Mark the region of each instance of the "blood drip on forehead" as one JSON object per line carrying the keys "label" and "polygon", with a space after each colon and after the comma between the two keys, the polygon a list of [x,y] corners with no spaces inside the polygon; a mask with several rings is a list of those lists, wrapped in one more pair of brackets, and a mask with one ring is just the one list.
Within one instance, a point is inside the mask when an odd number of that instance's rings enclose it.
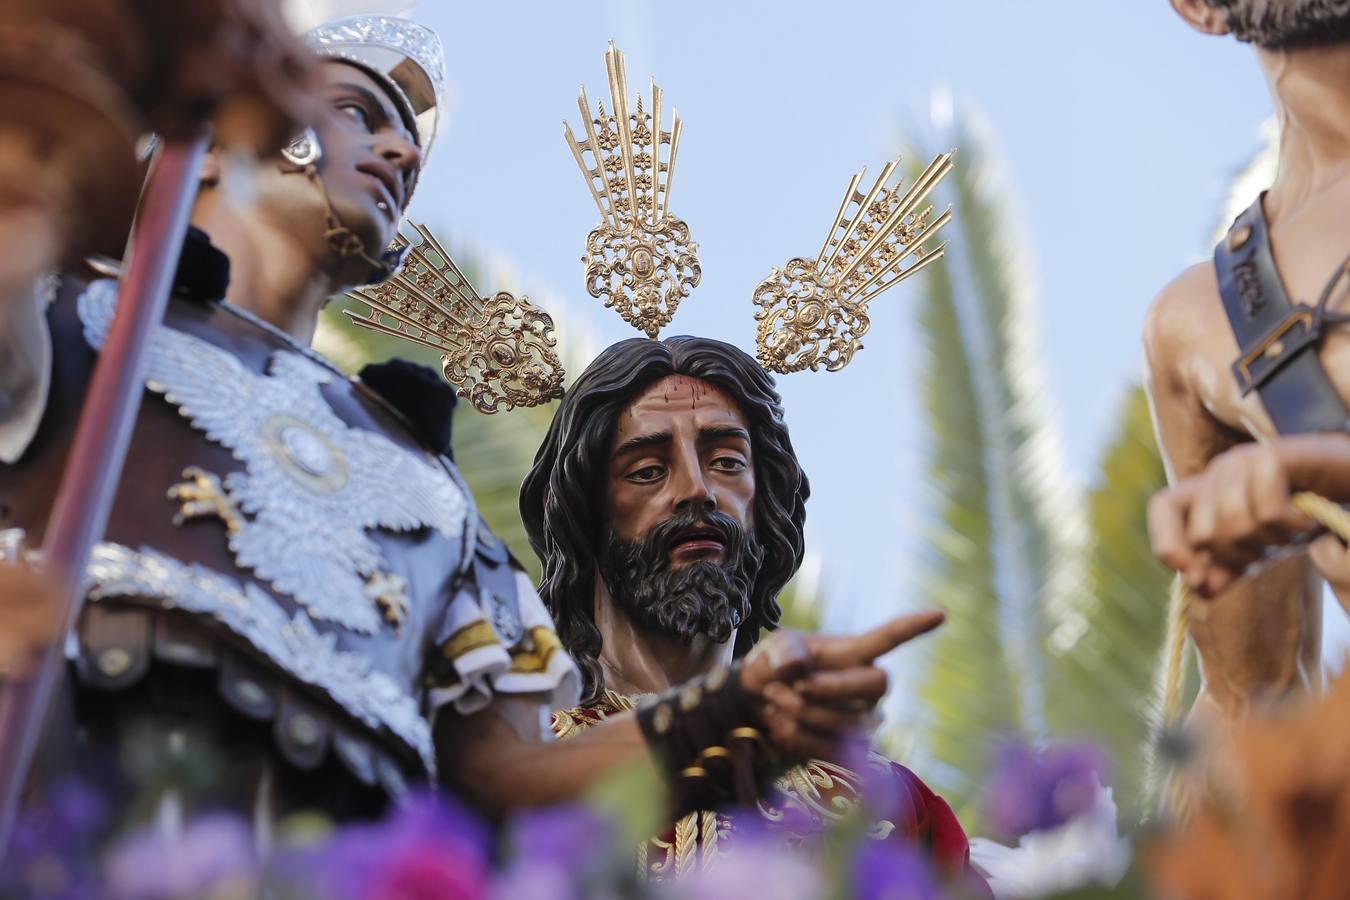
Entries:
{"label": "blood drip on forehead", "polygon": [[[682,402],[687,398],[691,409],[697,408],[701,401],[715,401],[735,408],[736,404],[725,392],[715,385],[695,376],[680,374],[671,374],[656,382],[635,399],[635,404],[644,398],[659,392],[664,401],[671,404]],[[629,409],[631,414],[633,404]]]}

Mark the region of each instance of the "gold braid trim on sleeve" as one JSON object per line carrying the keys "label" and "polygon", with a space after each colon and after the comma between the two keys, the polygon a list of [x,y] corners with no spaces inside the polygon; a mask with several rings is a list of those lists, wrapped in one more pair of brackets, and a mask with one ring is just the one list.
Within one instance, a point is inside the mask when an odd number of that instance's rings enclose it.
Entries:
{"label": "gold braid trim on sleeve", "polygon": [[554,653],[561,649],[561,641],[553,630],[545,626],[533,626],[529,631],[531,649],[520,649],[511,653],[511,671],[515,673],[536,673],[545,671]]}
{"label": "gold braid trim on sleeve", "polygon": [[484,619],[477,619],[458,629],[447,639],[441,645],[442,652],[446,658],[453,660],[482,647],[500,644],[498,637],[489,622]]}

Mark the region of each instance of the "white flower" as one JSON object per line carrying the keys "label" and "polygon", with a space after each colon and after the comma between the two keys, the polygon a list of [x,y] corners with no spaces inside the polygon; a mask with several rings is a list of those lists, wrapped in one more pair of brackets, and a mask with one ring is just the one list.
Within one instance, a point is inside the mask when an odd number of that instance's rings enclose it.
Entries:
{"label": "white flower", "polygon": [[1008,847],[985,838],[971,839],[971,860],[987,877],[991,888],[1000,900],[1026,900],[1093,884],[1110,887],[1118,883],[1128,867],[1131,855],[1129,841],[1120,836],[1117,829],[1117,809],[1111,789],[1099,785],[1095,801],[1091,810],[1052,830],[1033,832],[1023,836],[1016,847]]}

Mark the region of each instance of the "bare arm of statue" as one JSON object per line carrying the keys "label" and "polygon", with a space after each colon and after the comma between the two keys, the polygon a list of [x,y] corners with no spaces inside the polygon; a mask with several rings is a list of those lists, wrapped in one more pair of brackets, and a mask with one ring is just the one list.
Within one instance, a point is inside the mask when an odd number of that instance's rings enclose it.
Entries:
{"label": "bare arm of statue", "polygon": [[[579,797],[603,777],[629,765],[657,766],[633,713],[614,716],[563,742],[545,742],[548,710],[537,698],[500,696],[488,709],[466,717],[447,712],[437,720],[437,742],[441,772],[454,790],[491,816],[505,816],[519,809],[548,805]],[[860,635],[839,637],[778,632],[763,640],[741,668],[741,687],[751,699],[755,716],[774,748],[788,757],[799,759],[832,755],[842,742],[856,735],[887,689],[886,673],[874,664],[877,657],[938,626],[944,617],[938,612],[899,617]]]}
{"label": "bare arm of statue", "polygon": [[[1189,605],[1188,628],[1199,654],[1205,682],[1195,712],[1202,715],[1216,707],[1226,718],[1238,717],[1254,704],[1274,702],[1310,687],[1320,658],[1320,581],[1306,554],[1298,554],[1267,566],[1256,573],[1233,582],[1216,595]],[[1205,406],[1200,388],[1188,369],[1188,358],[1194,351],[1189,342],[1203,340],[1180,307],[1197,301],[1184,276],[1161,294],[1150,313],[1145,332],[1146,382],[1163,459],[1172,485],[1201,473],[1213,457],[1249,438],[1218,421]],[[1222,516],[1189,523],[1194,540],[1204,544],[1224,522]]]}

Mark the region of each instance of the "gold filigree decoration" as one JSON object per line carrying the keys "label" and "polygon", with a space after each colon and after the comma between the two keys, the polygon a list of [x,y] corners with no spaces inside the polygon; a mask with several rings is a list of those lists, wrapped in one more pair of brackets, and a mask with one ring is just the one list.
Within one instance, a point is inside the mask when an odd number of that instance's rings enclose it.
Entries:
{"label": "gold filigree decoration", "polygon": [[669,214],[668,202],[682,126],[678,111],[673,112],[671,130],[662,128],[662,90],[652,83],[650,111],[644,109],[642,96],[636,100],[636,110],[630,112],[623,54],[611,42],[605,56],[613,113],[607,113],[602,101],[593,114],[583,86],[578,101],[586,137],[580,141],[567,123],[564,135],[602,217],[599,225],[588,234],[584,259],[587,292],[618,312],[625,321],[654,339],[671,320],[680,302],[701,280],[701,267],[686,222]]}
{"label": "gold filigree decoration", "polygon": [[889,161],[866,195],[858,189],[866,170],[854,175],[817,258],[794,258],[772,272],[754,291],[758,357],[765,368],[782,374],[821,367],[834,372],[849,364],[871,324],[866,311],[872,299],[943,256],[947,243],[925,250],[922,244],[952,219],[950,207],[934,219],[932,205],[920,208],[936,185],[953,167],[952,152],[937,156],[906,191],[901,177],[890,183],[901,160]]}
{"label": "gold filigree decoration", "polygon": [[223,486],[219,477],[196,466],[185,468],[182,474],[184,481],[172,486],[167,493],[167,498],[181,505],[173,520],[174,526],[181,526],[191,519],[212,517],[219,518],[224,524],[229,534],[236,534],[243,528],[244,520],[236,502]]}
{"label": "gold filigree decoration", "polygon": [[487,298],[479,294],[439,242],[421,225],[413,225],[418,240],[414,243],[401,234],[394,240],[397,248],[409,247],[408,257],[401,271],[378,286],[354,290],[349,296],[369,306],[369,317],[343,310],[356,325],[439,351],[444,377],[480,412],[491,414],[499,410],[539,405],[562,396],[563,368],[555,351],[554,322],[550,315],[523,298],[501,291]]}

